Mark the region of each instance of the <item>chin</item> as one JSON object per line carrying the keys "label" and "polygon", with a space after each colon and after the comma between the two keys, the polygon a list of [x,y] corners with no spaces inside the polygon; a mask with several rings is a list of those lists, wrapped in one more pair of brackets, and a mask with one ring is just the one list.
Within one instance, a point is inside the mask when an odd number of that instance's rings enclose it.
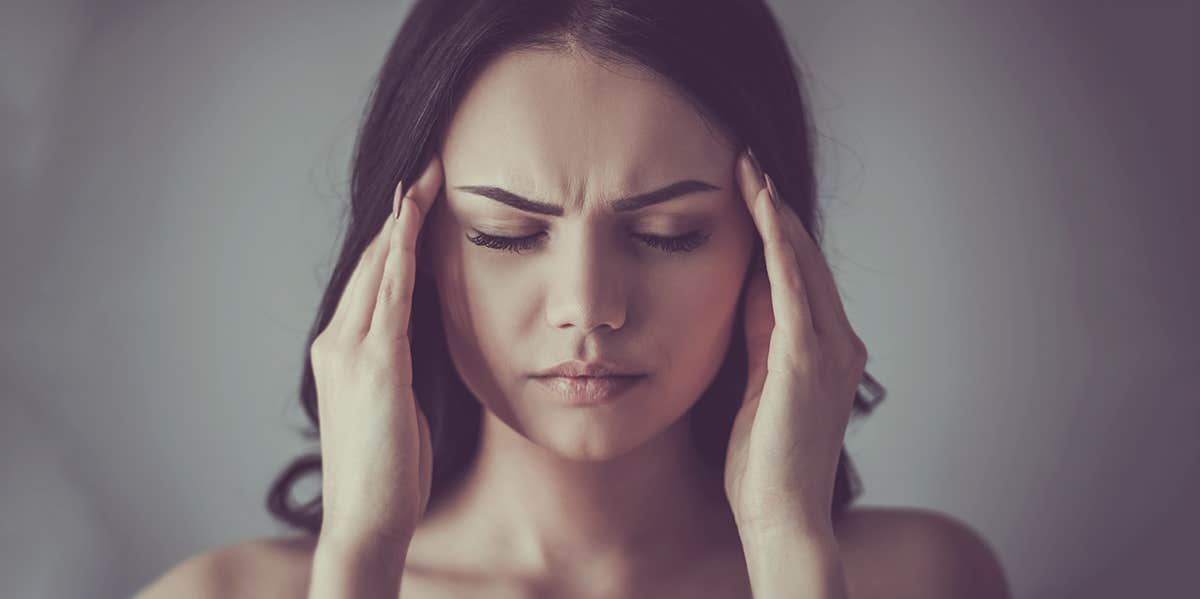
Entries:
{"label": "chin", "polygon": [[577,437],[570,439],[548,439],[537,444],[548,451],[565,460],[581,462],[606,462],[623,456],[642,443],[620,436],[593,434],[587,437]]}
{"label": "chin", "polygon": [[657,426],[658,420],[654,415],[613,405],[588,408],[559,408],[549,409],[545,406],[528,405],[518,411],[516,426],[509,424],[510,429],[537,447],[561,459],[578,462],[603,462],[617,459],[657,436],[666,425]]}
{"label": "chin", "polygon": [[601,462],[616,459],[639,447],[661,432],[658,427],[653,427],[654,418],[644,414],[632,414],[626,411],[576,410],[553,414],[539,414],[536,421],[526,423],[523,434],[530,442],[563,459],[582,462]]}
{"label": "chin", "polygon": [[619,458],[660,437],[685,414],[691,403],[679,404],[665,400],[669,396],[653,386],[647,386],[633,391],[612,402],[584,407],[564,405],[548,399],[544,391],[525,387],[513,391],[511,396],[519,399],[498,403],[485,402],[485,407],[515,435],[546,452],[564,460],[580,462],[604,462]]}

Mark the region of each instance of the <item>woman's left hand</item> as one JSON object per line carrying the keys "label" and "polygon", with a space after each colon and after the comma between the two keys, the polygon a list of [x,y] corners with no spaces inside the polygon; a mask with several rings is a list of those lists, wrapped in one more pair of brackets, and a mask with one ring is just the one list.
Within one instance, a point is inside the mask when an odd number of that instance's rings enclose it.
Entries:
{"label": "woman's left hand", "polygon": [[763,241],[764,259],[750,265],[744,307],[749,382],[731,432],[724,477],[726,493],[742,536],[780,530],[832,540],[831,506],[836,472],[854,396],[866,364],[867,348],[850,326],[826,260],[796,213],[781,199],[750,153],[740,154],[735,177]]}

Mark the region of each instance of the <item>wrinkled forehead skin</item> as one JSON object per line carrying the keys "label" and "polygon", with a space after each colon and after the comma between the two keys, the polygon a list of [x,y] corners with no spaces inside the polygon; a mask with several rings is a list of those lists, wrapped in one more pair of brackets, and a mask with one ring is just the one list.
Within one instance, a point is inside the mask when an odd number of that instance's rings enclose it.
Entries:
{"label": "wrinkled forehead skin", "polygon": [[668,82],[644,67],[603,61],[585,52],[517,51],[503,55],[484,69],[465,95],[448,127],[443,149],[448,181],[466,185],[497,185],[528,198],[562,205],[568,215],[594,210],[619,197],[653,189],[687,177],[712,182],[714,172],[724,174],[733,154],[733,143],[725,133],[705,120],[695,105]]}

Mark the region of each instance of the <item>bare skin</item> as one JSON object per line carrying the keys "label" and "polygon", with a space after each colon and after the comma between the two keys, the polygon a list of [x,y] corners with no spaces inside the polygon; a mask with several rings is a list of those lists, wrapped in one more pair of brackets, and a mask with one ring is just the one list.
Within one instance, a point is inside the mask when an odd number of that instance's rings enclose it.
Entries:
{"label": "bare skin", "polygon": [[[938,513],[923,510],[858,506],[847,511],[835,524],[851,599],[946,599],[966,597],[1008,598],[1007,584],[996,558],[984,541],[965,524]],[[136,599],[176,598],[295,599],[306,597],[316,536],[296,536],[256,539],[216,549],[185,560],[154,581]],[[432,536],[425,533],[411,545],[400,597],[407,599],[430,599],[474,597],[518,598],[587,596],[547,587],[542,581],[509,578],[476,566],[465,571],[446,565],[485,559],[476,542]],[[691,572],[690,578],[678,580],[679,593],[656,596],[703,597],[738,599],[751,597],[741,556],[730,556],[726,562],[698,561],[694,554],[678,555],[672,566]],[[634,598],[652,596],[647,589],[610,596]]]}
{"label": "bare skin", "polygon": [[[446,188],[427,216],[427,268],[438,283],[452,358],[464,381],[484,408],[480,456],[448,497],[429,508],[410,539],[400,584],[402,597],[751,597],[745,555],[719,477],[704,472],[689,440],[686,416],[724,357],[756,230],[734,175],[739,150],[726,133],[713,128],[672,87],[638,68],[599,63],[585,54],[522,52],[500,57],[475,83],[454,116],[440,150]],[[855,508],[833,525],[850,597],[1005,597],[1003,575],[985,543],[961,523],[927,511]],[[302,538],[255,540],[192,558],[149,587],[142,596],[305,597],[317,539]],[[564,360],[615,359],[649,376],[618,401],[594,408],[566,407],[529,377]],[[689,179],[709,186],[627,214],[613,213],[612,201]],[[562,209],[562,215],[534,215],[489,199],[469,186],[497,187]],[[679,237],[698,229],[706,235],[694,251],[671,253],[646,243],[642,236]],[[477,245],[478,234],[538,240],[519,253]]]}
{"label": "bare skin", "polygon": [[[709,128],[690,104],[657,78],[635,68],[598,64],[591,56],[526,52],[507,55],[486,69],[455,114],[443,147],[447,192],[428,215],[430,267],[438,282],[452,355],[465,383],[485,407],[480,456],[452,497],[431,516],[431,528],[464,528],[499,549],[488,561],[515,574],[585,589],[612,582],[625,590],[666,573],[675,555],[692,553],[689,548],[736,544],[737,533],[718,479],[703,474],[684,418],[724,358],[756,231],[733,179],[737,149],[729,138]],[[565,360],[615,359],[651,376],[619,401],[587,410],[563,406],[527,376]],[[641,210],[615,214],[610,205],[617,198],[657,189],[688,178],[713,186]],[[564,209],[561,216],[533,215],[460,188],[491,185]],[[515,238],[542,233],[537,245],[519,254],[476,246],[466,239],[481,233]],[[706,233],[706,241],[692,252],[667,253],[635,236],[677,237],[696,230]]]}

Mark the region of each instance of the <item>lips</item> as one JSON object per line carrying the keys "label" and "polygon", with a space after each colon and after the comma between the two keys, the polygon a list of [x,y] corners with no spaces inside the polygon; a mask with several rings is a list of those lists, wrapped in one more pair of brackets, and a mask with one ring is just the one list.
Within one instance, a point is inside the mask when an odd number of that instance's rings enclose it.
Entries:
{"label": "lips", "polygon": [[629,376],[569,377],[558,376],[538,377],[534,379],[559,400],[571,405],[584,406],[605,404],[616,400],[625,394],[644,380],[644,375]]}
{"label": "lips", "polygon": [[564,377],[596,377],[619,376],[631,376],[645,374],[636,368],[610,360],[599,359],[586,362],[577,360],[561,362],[555,366],[533,374],[539,377],[551,376]]}

